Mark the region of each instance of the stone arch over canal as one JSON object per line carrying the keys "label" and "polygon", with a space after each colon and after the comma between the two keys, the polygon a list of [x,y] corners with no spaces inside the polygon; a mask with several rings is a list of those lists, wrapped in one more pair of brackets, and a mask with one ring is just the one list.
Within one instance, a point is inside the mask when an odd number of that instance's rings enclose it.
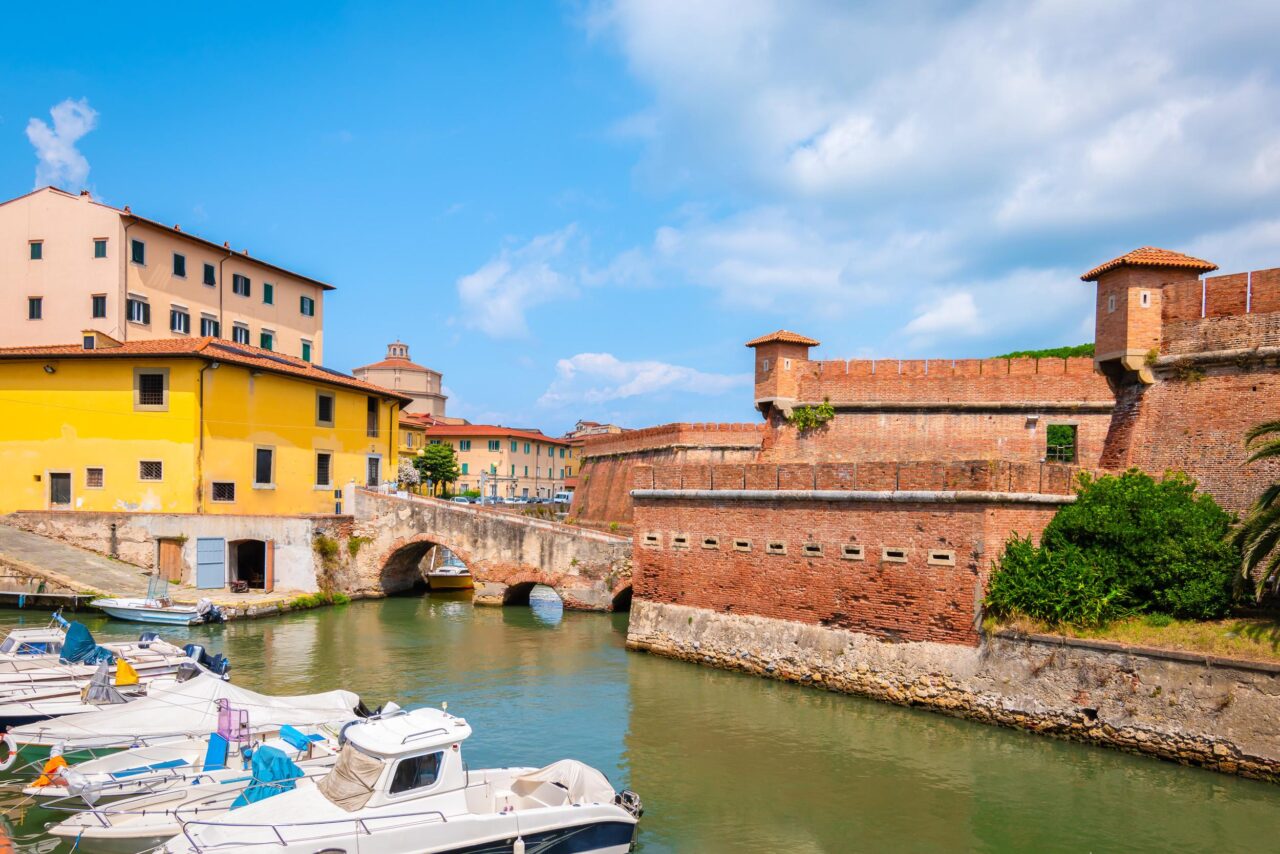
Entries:
{"label": "stone arch over canal", "polygon": [[456,504],[428,498],[392,496],[351,488],[343,499],[354,514],[351,537],[361,544],[342,574],[342,586],[363,595],[386,595],[408,591],[421,580],[419,564],[433,546],[442,546],[453,552],[470,570],[476,585],[476,604],[513,604],[526,602],[533,584],[544,584],[554,589],[569,609],[610,611],[621,588],[630,586],[632,542],[629,538],[528,517],[492,508]]}

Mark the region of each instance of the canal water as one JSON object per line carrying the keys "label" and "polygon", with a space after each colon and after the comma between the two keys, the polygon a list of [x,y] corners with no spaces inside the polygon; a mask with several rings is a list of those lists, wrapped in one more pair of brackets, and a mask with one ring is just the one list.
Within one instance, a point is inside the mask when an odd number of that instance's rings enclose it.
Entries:
{"label": "canal water", "polygon": [[[448,702],[449,711],[466,717],[476,732],[464,748],[470,766],[546,764],[570,756],[603,770],[616,786],[636,789],[646,806],[637,849],[644,852],[987,851],[991,852],[1276,851],[1280,844],[1280,788],[1137,757],[624,651],[627,616],[564,612],[550,591],[527,607],[473,608],[467,598],[398,598],[168,633],[178,643],[197,640],[231,657],[235,682],[264,693],[293,694],[343,687],[355,691],[371,706],[392,699],[405,706]],[[20,852],[66,850],[42,832],[54,813],[12,802],[6,827]],[[139,631],[136,626],[88,616],[85,621],[100,639],[127,639]],[[43,622],[46,614],[0,610],[0,629]]]}

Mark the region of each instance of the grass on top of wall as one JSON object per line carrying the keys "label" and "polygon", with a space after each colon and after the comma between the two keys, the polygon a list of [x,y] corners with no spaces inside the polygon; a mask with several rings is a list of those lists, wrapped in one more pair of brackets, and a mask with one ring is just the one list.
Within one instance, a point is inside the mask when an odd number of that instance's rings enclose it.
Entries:
{"label": "grass on top of wall", "polygon": [[1236,617],[1207,621],[1179,620],[1160,615],[1145,615],[1115,621],[1102,628],[1083,628],[1061,625],[1052,627],[1045,623],[1022,616],[1001,620],[987,619],[985,627],[989,633],[999,629],[1010,629],[1021,632],[1060,635],[1071,637],[1104,640],[1136,645],[1267,662],[1280,662],[1280,615],[1267,617]]}

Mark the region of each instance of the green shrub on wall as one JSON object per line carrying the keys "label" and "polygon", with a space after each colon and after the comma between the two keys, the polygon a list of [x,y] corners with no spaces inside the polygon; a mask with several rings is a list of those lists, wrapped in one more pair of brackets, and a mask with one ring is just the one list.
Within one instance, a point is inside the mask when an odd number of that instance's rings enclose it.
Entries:
{"label": "green shrub on wall", "polygon": [[1024,615],[1053,624],[1098,626],[1142,611],[1188,619],[1214,619],[1225,615],[1233,602],[1234,572],[1239,565],[1239,550],[1226,540],[1233,520],[1210,496],[1195,493],[1195,482],[1181,474],[1169,474],[1159,481],[1135,469],[1118,476],[1082,477],[1076,503],[1063,507],[1044,530],[1039,548],[1028,539],[1015,537],[1007,543],[992,577],[986,602],[989,612],[998,617]]}

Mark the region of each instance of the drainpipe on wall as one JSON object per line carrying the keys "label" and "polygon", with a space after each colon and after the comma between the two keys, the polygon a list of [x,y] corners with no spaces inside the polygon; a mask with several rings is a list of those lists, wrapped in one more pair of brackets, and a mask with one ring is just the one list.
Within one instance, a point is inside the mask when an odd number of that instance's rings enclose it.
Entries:
{"label": "drainpipe on wall", "polygon": [[195,512],[199,514],[206,512],[203,503],[203,472],[204,450],[204,404],[205,372],[209,370],[217,370],[219,362],[207,361],[198,373],[197,413],[196,417],[197,439],[197,452],[195,464]]}
{"label": "drainpipe on wall", "polygon": [[128,217],[124,230],[123,245],[120,250],[122,260],[123,292],[120,296],[122,301],[118,306],[119,337],[122,342],[128,340],[128,326],[129,320],[127,314],[128,286],[128,275],[131,253],[129,243],[129,230],[138,220]]}
{"label": "drainpipe on wall", "polygon": [[218,298],[218,313],[219,337],[228,340],[226,335],[222,334],[225,330],[223,312],[224,284],[223,264],[232,257],[232,250],[224,244],[227,255],[219,261],[217,282]]}

